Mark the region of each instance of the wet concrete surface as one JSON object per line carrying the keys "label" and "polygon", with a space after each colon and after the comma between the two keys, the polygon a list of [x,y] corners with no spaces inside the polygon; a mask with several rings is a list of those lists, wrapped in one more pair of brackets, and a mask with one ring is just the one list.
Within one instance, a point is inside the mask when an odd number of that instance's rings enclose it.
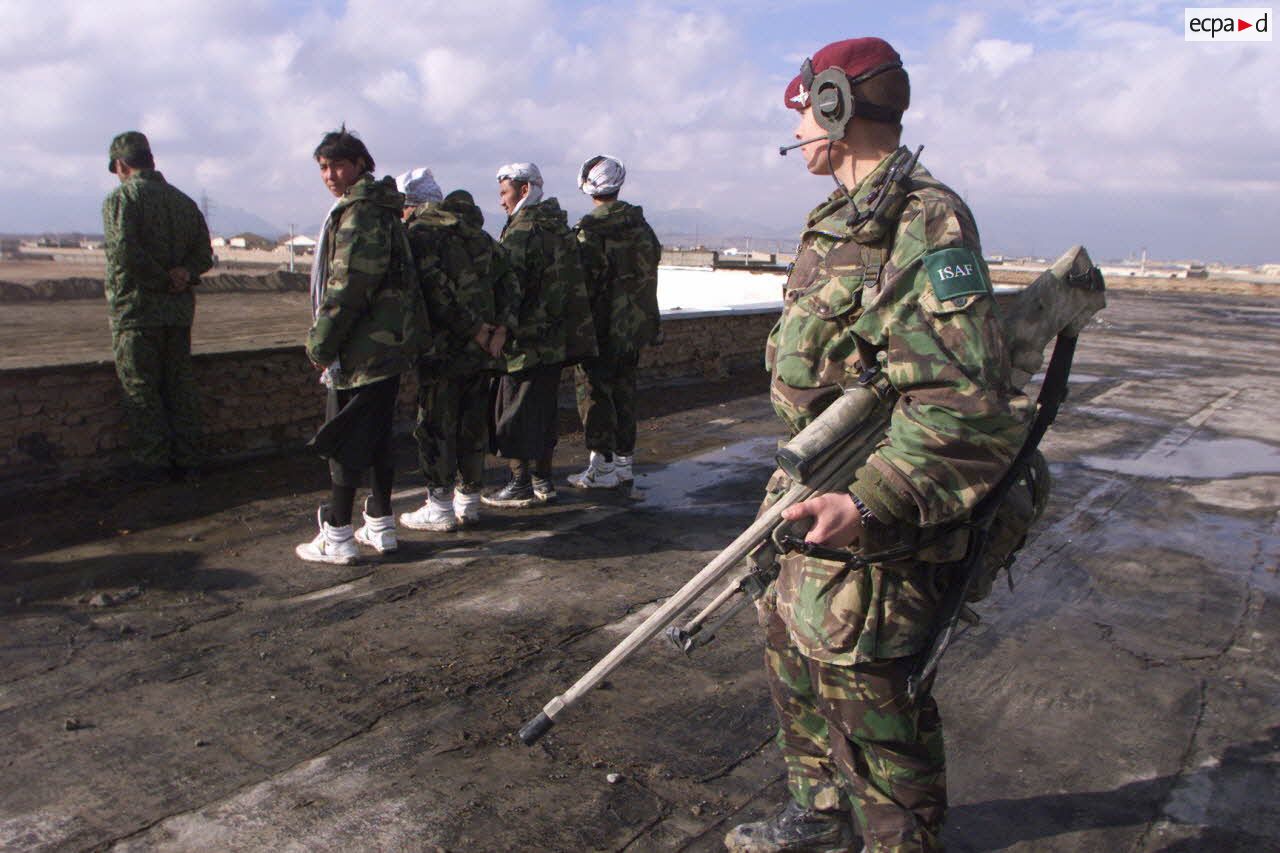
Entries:
{"label": "wet concrete surface", "polygon": [[[757,376],[713,388],[649,391],[634,495],[578,493],[562,485],[560,502],[523,513],[489,511],[482,526],[454,534],[403,533],[400,553],[352,567],[306,565],[293,558],[327,482],[322,465],[301,455],[211,472],[202,488],[89,486],[6,509],[0,590],[0,850],[232,851],[399,850],[716,850],[727,827],[763,815],[784,795],[756,627],[744,614],[690,660],[659,642],[641,652],[532,749],[513,738],[519,725],[572,682],[751,520],[779,431]],[[1082,339],[1072,399],[1045,443],[1056,480],[1049,514],[1014,568],[1015,590],[1000,587],[978,608],[984,619],[949,651],[937,690],[947,729],[952,806],[946,838],[952,851],[1252,851],[1280,849],[1280,622],[1280,476],[1278,472],[1280,357],[1275,302],[1226,297],[1146,297],[1122,293]],[[396,510],[413,509],[424,495],[404,445]],[[582,465],[579,437],[565,436],[557,462],[560,479]]]}

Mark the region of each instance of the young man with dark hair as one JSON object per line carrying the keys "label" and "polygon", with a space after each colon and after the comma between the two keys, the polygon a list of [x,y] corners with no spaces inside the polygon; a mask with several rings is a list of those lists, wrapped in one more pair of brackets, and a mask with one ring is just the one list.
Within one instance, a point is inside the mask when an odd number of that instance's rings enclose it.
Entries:
{"label": "young man with dark hair", "polygon": [[[931,538],[932,544],[905,557],[860,568],[792,552],[781,557],[778,578],[760,602],[768,673],[787,773],[789,801],[770,819],[735,827],[724,841],[737,852],[856,850],[850,810],[867,849],[877,853],[942,850],[941,833],[947,805],[941,720],[928,683],[911,699],[907,685],[927,651],[953,563],[964,555],[968,535],[958,526],[1000,481],[1024,441],[1031,406],[1011,383],[1009,361],[973,218],[965,203],[899,146],[901,113],[909,106],[909,81],[896,50],[878,38],[862,38],[833,43],[814,54],[786,89],[784,103],[801,114],[795,133],[808,172],[834,179],[838,188],[806,218],[797,257],[785,287],[783,313],[767,342],[774,409],[793,435],[806,426],[855,382],[886,383],[898,400],[884,438],[844,488],[821,494],[785,510],[787,520],[813,519],[807,541],[870,555]],[[780,470],[770,482],[766,502],[778,499],[789,483]],[[888,180],[896,166],[905,177]]]}
{"label": "young man with dark hair", "polygon": [[195,203],[157,172],[147,137],[134,130],[116,136],[110,144],[108,168],[121,182],[107,197],[102,208],[107,268],[105,286],[111,325],[114,357],[123,393],[137,478],[158,481],[171,476],[195,483],[202,458],[199,401],[191,363],[191,328],[196,303],[192,289],[214,262],[207,224]]}
{"label": "young man with dark hair", "polygon": [[[374,162],[363,142],[344,128],[327,134],[314,152],[323,182],[336,199],[325,221],[315,255],[311,279],[314,320],[307,339],[307,353],[327,387],[326,421],[308,445],[329,460],[332,483],[331,501],[317,511],[318,535],[295,549],[301,560],[352,565],[358,558],[357,542],[385,554],[397,548],[391,494],[394,469],[391,440],[400,374],[411,367],[428,333],[426,315],[401,217],[404,199],[392,178],[374,179]],[[355,494],[366,468],[371,470],[371,493],[365,503],[364,526],[351,531]]]}
{"label": "young man with dark hair", "polygon": [[583,489],[629,487],[633,479],[632,465],[636,439],[636,374],[641,347],[656,341],[661,328],[657,300],[657,273],[662,245],[643,216],[643,209],[618,199],[627,172],[620,161],[608,155],[597,155],[584,162],[579,172],[579,187],[593,199],[593,210],[581,218],[576,228],[595,325],[599,355],[585,359],[575,368],[576,396],[590,462],[585,470],[568,478],[571,485]]}

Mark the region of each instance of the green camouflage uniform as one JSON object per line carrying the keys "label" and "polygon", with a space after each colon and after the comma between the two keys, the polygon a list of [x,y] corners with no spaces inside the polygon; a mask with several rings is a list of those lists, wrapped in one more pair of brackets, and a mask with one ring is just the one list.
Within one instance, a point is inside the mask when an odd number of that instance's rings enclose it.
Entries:
{"label": "green camouflage uniform", "polygon": [[597,354],[596,338],[576,238],[569,228],[566,215],[554,197],[521,208],[505,225],[500,240],[522,289],[517,319],[503,351],[506,374],[498,387],[494,442],[495,450],[507,459],[536,461],[538,477],[550,476],[550,464],[558,433],[556,397],[560,367]]}
{"label": "green camouflage uniform", "polygon": [[207,225],[196,204],[153,169],[142,169],[108,194],[102,209],[106,256],[105,292],[109,310],[115,361],[122,387],[133,455],[138,463],[152,467],[194,467],[201,461],[199,399],[192,372],[190,342],[195,302],[193,292],[170,293],[169,269],[186,268],[191,286],[198,284],[199,276],[214,265]]}
{"label": "green camouflage uniform", "polygon": [[507,221],[500,239],[522,288],[517,322],[504,350],[507,372],[515,373],[541,365],[572,363],[597,353],[596,339],[581,261],[573,233],[569,228],[567,217],[555,198],[548,198],[536,204],[525,206]]}
{"label": "green camouflage uniform", "polygon": [[434,349],[419,361],[418,415],[414,435],[418,445],[420,461],[429,489],[453,488],[456,480],[460,491],[474,493],[481,489],[488,438],[489,382],[499,365],[474,339],[481,324],[514,327],[520,289],[503,248],[482,229],[483,215],[475,204],[452,195],[441,202],[421,205],[414,210],[407,224],[409,240],[432,325],[437,332]]}
{"label": "green camouflage uniform", "polygon": [[[1003,475],[1024,439],[1031,406],[1011,384],[1009,364],[973,217],[958,197],[918,165],[906,185],[896,185],[877,218],[850,226],[848,200],[839,190],[810,214],[784,293],[784,312],[770,335],[767,354],[774,408],[794,434],[804,427],[868,367],[877,364],[900,397],[885,438],[847,488],[871,511],[860,546],[871,553],[964,518]],[[904,686],[927,643],[948,577],[943,564],[964,554],[964,534],[957,533],[904,561],[848,572],[841,564],[791,554],[782,558],[778,580],[762,608],[767,661],[791,795],[803,806],[821,810],[853,807],[870,851],[937,850],[947,800],[940,719],[930,695],[909,704]],[[891,158],[885,160],[853,190],[858,211],[871,210]],[[789,485],[780,471],[769,484],[768,503]]]}
{"label": "green camouflage uniform", "polygon": [[399,375],[416,363],[417,352],[429,342],[429,327],[424,302],[416,280],[411,252],[401,217],[404,198],[391,177],[377,180],[368,173],[356,181],[340,199],[327,220],[325,242],[328,259],[328,274],[319,308],[307,340],[307,354],[314,363],[327,366],[338,360],[340,368],[334,378],[335,389],[349,390]]}
{"label": "green camouflage uniform", "polygon": [[660,323],[657,299],[657,271],[662,245],[643,217],[642,208],[617,199],[598,206],[580,220],[577,230],[596,332],[599,355],[582,361],[575,371],[577,401],[588,451],[632,453],[636,443],[636,371],[641,347],[656,339]]}

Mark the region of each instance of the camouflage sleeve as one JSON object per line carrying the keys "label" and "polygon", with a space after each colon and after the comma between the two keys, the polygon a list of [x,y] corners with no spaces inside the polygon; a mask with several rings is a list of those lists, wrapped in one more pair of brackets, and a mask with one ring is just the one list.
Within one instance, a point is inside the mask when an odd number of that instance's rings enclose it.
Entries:
{"label": "camouflage sleeve", "polygon": [[550,253],[533,229],[523,228],[509,232],[501,244],[506,250],[512,270],[520,284],[521,297],[517,311],[517,322],[513,329],[516,339],[540,340],[545,337],[549,329],[550,318],[543,291],[546,260]]}
{"label": "camouflage sleeve", "polygon": [[161,290],[167,292],[169,285],[168,272],[164,265],[147,253],[141,230],[141,224],[137,201],[128,197],[125,192],[117,191],[108,195],[103,206],[104,246],[108,266],[118,271],[118,282],[122,290]]}
{"label": "camouflage sleeve", "polygon": [[373,295],[383,280],[389,267],[395,234],[387,221],[377,215],[372,205],[357,203],[348,207],[335,231],[333,254],[321,304],[308,338],[307,353],[315,363],[322,365],[332,364],[357,321],[369,311]]}
{"label": "camouflage sleeve", "polygon": [[211,269],[214,261],[210,236],[205,218],[193,201],[188,206],[189,236],[185,254],[181,263],[191,274],[191,284],[198,284],[199,276]]}
{"label": "camouflage sleeve", "polygon": [[513,272],[507,252],[501,245],[494,242],[493,247],[491,275],[496,311],[496,315],[493,322],[497,325],[513,329],[517,326],[519,319],[518,313],[523,293],[523,288],[517,275]]}
{"label": "camouflage sleeve", "polygon": [[983,268],[984,292],[964,298],[940,300],[925,264],[941,249],[952,248],[981,263],[981,254],[972,220],[945,199],[914,200],[900,221],[892,254],[862,316],[853,325],[854,332],[877,348],[888,379],[900,395],[886,437],[857,475],[849,490],[878,517],[925,527],[962,519],[998,483],[1025,437],[1025,421],[1009,387],[1009,366],[997,312]]}
{"label": "camouflage sleeve", "polygon": [[593,234],[586,228],[579,227],[576,232],[593,322],[598,335],[603,343],[611,326],[612,292],[608,257],[603,238]]}
{"label": "camouflage sleeve", "polygon": [[649,323],[648,334],[650,341],[657,341],[661,328],[660,310],[657,293],[658,287],[658,270],[662,254],[662,245],[655,232],[646,224],[647,235],[650,246],[651,255],[648,259],[644,271],[645,278],[639,301]]}

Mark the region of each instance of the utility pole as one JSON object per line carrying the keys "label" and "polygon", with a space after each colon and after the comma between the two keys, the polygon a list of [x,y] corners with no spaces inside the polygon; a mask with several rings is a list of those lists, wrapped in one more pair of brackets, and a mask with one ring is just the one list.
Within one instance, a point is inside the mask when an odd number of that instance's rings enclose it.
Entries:
{"label": "utility pole", "polygon": [[210,224],[212,220],[213,207],[208,196],[207,191],[202,192],[200,207],[202,214],[211,233],[213,229]]}
{"label": "utility pole", "polygon": [[295,250],[294,239],[294,224],[290,222],[289,229],[289,272],[291,273],[295,272],[295,259],[294,254]]}

